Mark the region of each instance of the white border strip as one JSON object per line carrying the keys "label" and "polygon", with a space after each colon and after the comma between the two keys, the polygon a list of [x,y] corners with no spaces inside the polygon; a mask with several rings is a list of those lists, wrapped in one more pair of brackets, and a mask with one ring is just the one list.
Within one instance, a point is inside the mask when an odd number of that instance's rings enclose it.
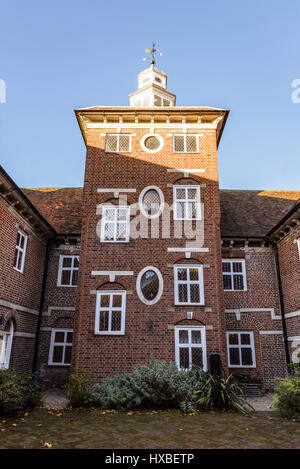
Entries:
{"label": "white border strip", "polygon": [[91,274],[93,276],[109,276],[110,282],[114,282],[116,276],[133,276],[135,272],[131,271],[92,271]]}
{"label": "white border strip", "polygon": [[0,306],[6,307],[17,311],[22,312],[29,313],[35,315],[39,315],[39,312],[36,310],[30,309],[20,305],[16,304],[0,299]]}

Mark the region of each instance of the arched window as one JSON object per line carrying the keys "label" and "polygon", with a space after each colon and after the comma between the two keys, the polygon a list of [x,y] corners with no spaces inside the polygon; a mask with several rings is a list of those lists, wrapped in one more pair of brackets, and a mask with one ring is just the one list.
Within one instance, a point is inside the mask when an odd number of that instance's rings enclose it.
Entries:
{"label": "arched window", "polygon": [[161,273],[156,267],[148,266],[142,269],[138,275],[136,283],[137,292],[140,299],[144,304],[151,305],[157,303],[160,299],[163,292],[163,279]]}
{"label": "arched window", "polygon": [[8,369],[9,367],[11,351],[13,337],[14,329],[14,324],[12,320],[10,320],[7,330],[3,331],[0,331],[0,369]]}

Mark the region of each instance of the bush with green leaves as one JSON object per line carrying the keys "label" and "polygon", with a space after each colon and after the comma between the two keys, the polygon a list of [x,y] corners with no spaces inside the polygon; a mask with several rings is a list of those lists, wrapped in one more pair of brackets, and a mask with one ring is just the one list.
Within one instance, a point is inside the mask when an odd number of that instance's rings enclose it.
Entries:
{"label": "bush with green leaves", "polygon": [[75,407],[82,406],[97,406],[107,409],[117,409],[125,411],[141,408],[179,408],[183,411],[190,411],[195,410],[196,406],[195,402],[196,400],[195,392],[197,383],[195,373],[179,370],[174,363],[158,361],[152,361],[149,363],[140,365],[133,369],[132,373],[123,373],[119,375],[106,378],[101,385],[93,385],[89,378],[83,377],[73,376],[70,382],[67,386],[67,392],[71,405]]}
{"label": "bush with green leaves", "polygon": [[209,373],[200,371],[202,372],[198,372],[198,388],[196,392],[197,396],[197,404],[199,408],[206,411],[221,410],[232,410],[240,412],[244,414],[249,414],[249,410],[253,407],[248,403],[246,402],[243,392],[232,375],[230,375],[226,378],[212,375]]}
{"label": "bush with green leaves", "polygon": [[34,374],[18,374],[10,370],[0,370],[0,415],[7,415],[36,406],[40,401],[41,387],[38,383]]}
{"label": "bush with green leaves", "polygon": [[278,380],[278,384],[275,388],[274,404],[279,410],[282,417],[294,419],[300,422],[300,373],[299,368],[295,367],[294,373],[285,378]]}

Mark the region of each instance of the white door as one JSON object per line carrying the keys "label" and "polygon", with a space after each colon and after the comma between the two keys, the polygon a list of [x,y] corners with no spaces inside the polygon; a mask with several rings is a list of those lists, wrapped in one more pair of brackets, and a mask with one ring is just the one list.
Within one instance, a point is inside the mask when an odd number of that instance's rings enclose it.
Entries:
{"label": "white door", "polygon": [[205,327],[203,326],[197,327],[181,326],[175,328],[175,358],[178,368],[187,369],[191,368],[192,364],[199,366],[205,371],[207,370],[206,346],[205,335]]}

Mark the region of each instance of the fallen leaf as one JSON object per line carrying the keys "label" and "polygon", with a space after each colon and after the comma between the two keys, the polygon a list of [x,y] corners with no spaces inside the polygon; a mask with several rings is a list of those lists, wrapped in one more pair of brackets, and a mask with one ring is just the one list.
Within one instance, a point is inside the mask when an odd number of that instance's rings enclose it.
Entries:
{"label": "fallen leaf", "polygon": [[47,448],[52,448],[52,444],[48,442],[41,440],[41,443],[42,447]]}
{"label": "fallen leaf", "polygon": [[37,424],[37,427],[41,427],[42,426],[41,422],[40,424]]}
{"label": "fallen leaf", "polygon": [[18,425],[14,423],[13,422],[12,426],[15,427]]}

